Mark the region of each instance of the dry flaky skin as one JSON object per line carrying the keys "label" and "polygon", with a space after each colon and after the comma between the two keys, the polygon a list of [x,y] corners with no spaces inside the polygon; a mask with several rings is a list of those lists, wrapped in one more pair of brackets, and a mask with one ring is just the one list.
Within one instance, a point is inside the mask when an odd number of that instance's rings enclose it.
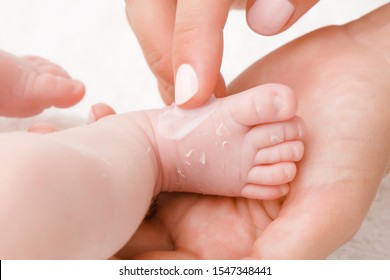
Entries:
{"label": "dry flaky skin", "polygon": [[[203,193],[216,195],[241,196],[263,199],[275,199],[288,192],[286,184],[294,178],[296,171],[294,161],[299,161],[303,153],[303,144],[299,140],[303,138],[304,125],[299,118],[294,118],[296,108],[295,95],[286,87],[274,84],[269,84],[254,88],[242,93],[238,96],[215,100],[205,110],[199,111],[195,118],[192,112],[182,111],[177,115],[168,115],[173,121],[170,125],[154,134],[163,172],[162,190]],[[169,108],[162,114],[158,114],[159,121],[163,118],[165,125],[167,115],[173,108]],[[182,131],[178,138],[172,140],[169,134],[174,135],[174,131]],[[190,119],[184,118],[183,114],[189,114]],[[284,192],[278,186],[283,186]],[[242,189],[247,186],[247,191]],[[198,117],[200,122],[196,123]]]}
{"label": "dry flaky skin", "polygon": [[389,27],[390,5],[386,5],[367,16],[345,26],[324,28],[298,39],[274,52],[253,65],[230,85],[229,92],[235,93],[261,83],[280,82],[291,86],[299,95],[299,114],[307,124],[307,136],[305,140],[305,156],[298,166],[298,176],[292,184],[290,193],[285,201],[265,202],[252,200],[182,194],[166,194],[159,199],[159,205],[155,218],[143,224],[133,238],[117,255],[123,258],[160,258],[165,259],[182,258],[231,259],[250,257],[254,258],[303,259],[325,258],[354,235],[364,218],[376,192],[379,183],[389,166],[390,114],[388,109],[390,88],[389,80],[390,32]]}

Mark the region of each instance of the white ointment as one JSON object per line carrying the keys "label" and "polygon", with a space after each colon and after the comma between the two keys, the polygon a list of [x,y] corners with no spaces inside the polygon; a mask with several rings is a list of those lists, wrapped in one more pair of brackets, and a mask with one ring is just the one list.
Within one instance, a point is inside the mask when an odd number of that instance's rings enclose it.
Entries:
{"label": "white ointment", "polygon": [[216,102],[214,97],[207,104],[199,108],[189,110],[181,109],[175,105],[170,106],[165,109],[159,117],[157,124],[157,130],[159,134],[163,137],[167,139],[176,140],[180,140],[184,138],[188,135],[207,119],[207,117],[212,114],[216,107]]}

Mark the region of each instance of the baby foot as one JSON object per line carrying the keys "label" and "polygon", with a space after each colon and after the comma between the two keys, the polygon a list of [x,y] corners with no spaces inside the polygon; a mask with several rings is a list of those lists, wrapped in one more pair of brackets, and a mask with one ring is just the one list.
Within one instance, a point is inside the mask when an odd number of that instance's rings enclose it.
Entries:
{"label": "baby foot", "polygon": [[205,193],[219,195],[240,196],[257,199],[273,199],[286,195],[289,189],[288,183],[292,181],[296,174],[296,166],[294,162],[299,161],[303,155],[304,147],[301,140],[304,132],[304,124],[300,118],[294,117],[297,109],[297,101],[295,96],[289,88],[278,84],[266,84],[236,95],[214,100],[204,107],[196,110],[183,110],[173,106],[168,107],[152,116],[152,123],[155,123],[155,134],[156,144],[162,168],[162,191],[171,191]]}
{"label": "baby foot", "polygon": [[0,103],[6,105],[0,107],[0,114],[6,116],[11,116],[24,117],[34,115],[39,113],[46,108],[53,106],[62,108],[71,106],[80,101],[84,94],[85,89],[82,83],[71,78],[67,72],[59,66],[39,57],[32,56],[18,57],[0,51],[0,66],[5,68],[0,70],[5,76],[0,81],[0,99],[5,101]]}

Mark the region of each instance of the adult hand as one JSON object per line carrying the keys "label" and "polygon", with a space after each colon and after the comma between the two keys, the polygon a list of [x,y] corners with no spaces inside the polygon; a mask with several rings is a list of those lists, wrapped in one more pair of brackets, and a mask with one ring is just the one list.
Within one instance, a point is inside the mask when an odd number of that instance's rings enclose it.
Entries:
{"label": "adult hand", "polygon": [[388,22],[390,8],[390,3],[362,19],[344,26],[324,28],[303,37],[281,48],[253,65],[229,86],[229,93],[239,92],[259,84],[273,82],[286,84],[299,94],[300,116],[306,121],[307,133],[304,158],[298,165],[298,172],[286,200],[265,202],[238,198],[215,197],[187,194],[162,194],[155,217],[143,223],[139,230],[117,256],[124,258],[155,258],[164,259],[183,258],[228,259],[247,258],[308,259],[325,258],[354,235],[360,226],[374,198],[379,184],[388,169],[390,161],[390,114],[388,107],[390,96],[390,74],[388,68],[390,26]]}
{"label": "adult hand", "polygon": [[248,24],[255,32],[265,35],[272,35],[280,32],[288,28],[313,6],[319,1],[317,0],[220,0],[216,1],[202,0],[195,1],[189,0],[126,0],[126,11],[128,20],[138,39],[150,68],[156,76],[161,95],[166,104],[173,103],[175,91],[175,102],[184,108],[193,108],[205,103],[214,92],[218,96],[224,96],[226,91],[224,81],[220,73],[221,62],[223,49],[223,30],[230,8],[246,8],[247,20]]}

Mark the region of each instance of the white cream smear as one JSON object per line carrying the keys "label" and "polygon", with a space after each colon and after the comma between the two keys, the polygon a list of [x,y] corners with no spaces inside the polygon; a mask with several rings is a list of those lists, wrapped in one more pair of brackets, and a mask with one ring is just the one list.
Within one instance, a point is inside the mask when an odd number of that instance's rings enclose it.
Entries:
{"label": "white cream smear", "polygon": [[157,130],[159,134],[163,137],[167,139],[174,140],[178,141],[184,138],[188,135],[201,124],[206,118],[212,114],[215,109],[216,105],[216,99],[212,98],[207,104],[199,108],[189,110],[181,109],[175,105],[172,105],[166,108],[161,114],[158,119],[157,126]]}

